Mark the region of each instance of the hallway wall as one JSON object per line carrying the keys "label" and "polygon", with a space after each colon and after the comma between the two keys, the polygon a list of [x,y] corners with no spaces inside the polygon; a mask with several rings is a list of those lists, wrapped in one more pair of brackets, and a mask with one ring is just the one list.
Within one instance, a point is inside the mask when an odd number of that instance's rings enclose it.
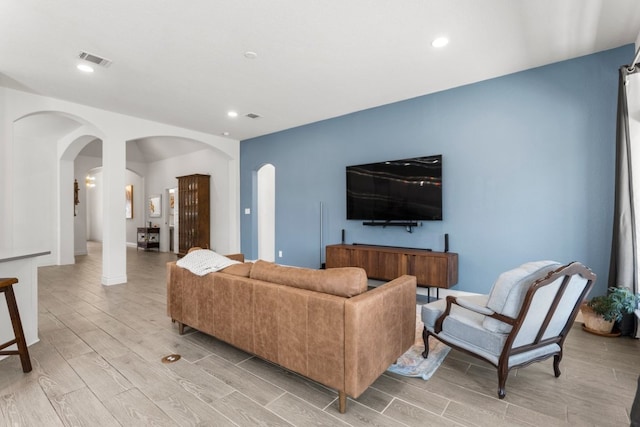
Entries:
{"label": "hallway wall", "polygon": [[227,164],[227,173],[218,184],[228,189],[223,205],[227,213],[218,218],[223,228],[228,231],[228,246],[234,250],[239,250],[239,141],[176,127],[29,93],[3,88],[0,92],[0,110],[3,127],[2,152],[5,156],[0,159],[0,167],[6,178],[0,194],[4,196],[7,209],[0,218],[0,232],[4,237],[0,242],[2,248],[10,249],[25,244],[52,251],[52,255],[42,260],[43,265],[57,263],[62,240],[69,237],[58,235],[60,221],[72,221],[74,204],[65,202],[72,199],[73,183],[59,182],[61,176],[74,176],[61,168],[74,166],[61,164],[61,160],[74,143],[63,138],[56,140],[15,139],[13,133],[14,122],[26,116],[37,114],[57,114],[75,121],[84,129],[89,129],[92,135],[103,140],[103,173],[106,173],[103,210],[104,230],[107,237],[103,253],[104,268],[103,283],[114,284],[126,281],[125,231],[126,227],[124,215],[125,158],[124,151],[125,141],[159,135],[175,136],[202,142],[218,152]]}

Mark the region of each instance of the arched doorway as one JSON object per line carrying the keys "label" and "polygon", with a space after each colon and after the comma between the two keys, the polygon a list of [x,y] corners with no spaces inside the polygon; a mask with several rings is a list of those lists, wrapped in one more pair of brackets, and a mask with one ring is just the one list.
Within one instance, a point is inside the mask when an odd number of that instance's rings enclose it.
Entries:
{"label": "arched doorway", "polygon": [[51,249],[51,255],[40,260],[42,265],[55,264],[74,264],[74,239],[69,237],[74,235],[75,210],[74,179],[80,184],[84,181],[74,174],[74,160],[79,152],[92,141],[100,137],[100,132],[85,120],[77,116],[63,112],[45,110],[24,115],[14,120],[13,124],[14,160],[14,175],[23,177],[15,188],[11,215],[12,221],[13,242],[28,241],[38,247],[46,247]]}

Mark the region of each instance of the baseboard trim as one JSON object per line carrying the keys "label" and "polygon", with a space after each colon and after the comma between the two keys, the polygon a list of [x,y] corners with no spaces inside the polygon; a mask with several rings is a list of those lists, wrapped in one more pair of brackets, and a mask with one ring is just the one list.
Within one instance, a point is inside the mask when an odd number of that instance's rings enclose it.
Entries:
{"label": "baseboard trim", "polygon": [[101,282],[103,286],[104,285],[108,286],[127,283],[127,277],[128,276],[124,275],[122,276],[112,277],[108,277],[102,276]]}

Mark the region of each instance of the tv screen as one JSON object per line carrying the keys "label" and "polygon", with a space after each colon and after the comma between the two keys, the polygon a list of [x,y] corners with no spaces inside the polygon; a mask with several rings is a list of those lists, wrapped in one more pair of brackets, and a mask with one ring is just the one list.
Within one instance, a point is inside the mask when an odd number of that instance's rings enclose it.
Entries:
{"label": "tv screen", "polygon": [[346,171],[347,195],[347,219],[393,221],[438,220],[442,220],[442,155],[437,155],[351,166],[347,166]]}

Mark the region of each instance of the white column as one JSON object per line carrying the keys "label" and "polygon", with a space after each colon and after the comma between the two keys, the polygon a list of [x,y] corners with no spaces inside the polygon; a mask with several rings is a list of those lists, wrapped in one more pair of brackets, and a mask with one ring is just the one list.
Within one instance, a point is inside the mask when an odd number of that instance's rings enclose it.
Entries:
{"label": "white column", "polygon": [[103,154],[103,265],[102,285],[113,285],[127,282],[126,267],[126,232],[125,209],[125,182],[126,160],[126,141],[119,138],[108,138],[103,140],[102,148]]}
{"label": "white column", "polygon": [[258,257],[263,260],[275,262],[275,167],[271,164],[265,164],[258,170],[257,175],[258,209],[257,213],[258,217]]}
{"label": "white column", "polygon": [[228,165],[229,170],[228,173],[228,203],[227,201],[229,232],[228,253],[235,253],[240,252],[241,247],[240,224],[240,183],[239,160],[239,149],[238,152],[237,157],[229,160]]}

